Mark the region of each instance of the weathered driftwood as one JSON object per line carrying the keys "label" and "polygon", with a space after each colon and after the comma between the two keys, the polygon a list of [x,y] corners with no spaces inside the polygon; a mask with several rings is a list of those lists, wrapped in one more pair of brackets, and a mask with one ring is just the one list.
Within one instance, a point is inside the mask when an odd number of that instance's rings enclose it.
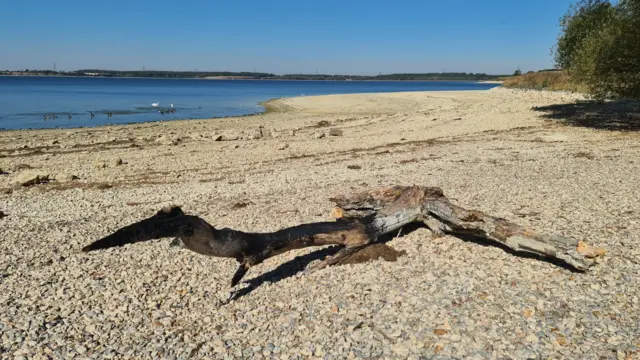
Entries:
{"label": "weathered driftwood", "polygon": [[423,222],[431,230],[436,234],[470,235],[500,243],[517,252],[529,253],[562,261],[578,270],[586,270],[594,263],[590,259],[605,254],[603,249],[592,247],[581,241],[555,236],[544,235],[522,227],[505,219],[494,217],[477,210],[467,210],[453,204],[447,199],[439,188],[414,186],[413,187],[398,186],[390,188],[377,190],[348,197],[342,197],[331,199],[339,205],[334,210],[334,216],[338,218],[359,218],[372,215],[380,228],[392,228],[396,223],[403,222],[408,218]]}
{"label": "weathered driftwood", "polygon": [[422,222],[436,234],[471,235],[500,243],[518,252],[530,253],[562,261],[578,270],[587,270],[593,263],[591,258],[604,254],[604,250],[592,247],[576,240],[538,234],[506,220],[494,217],[475,210],[466,210],[449,202],[439,188],[416,186],[396,186],[332,199],[338,206],[333,210],[337,221],[305,224],[284,229],[271,233],[250,233],[227,229],[216,229],[198,216],[187,215],[178,207],[165,208],[149,218],[125,227],[83,248],[85,252],[166,237],[178,237],[186,248],[204,255],[235,258],[240,264],[231,281],[232,286],[236,285],[251,267],[269,258],[291,250],[313,246],[338,245],[343,247],[340,251],[309,269],[314,270],[335,264],[365,247],[379,241],[380,236],[397,231],[407,224]]}

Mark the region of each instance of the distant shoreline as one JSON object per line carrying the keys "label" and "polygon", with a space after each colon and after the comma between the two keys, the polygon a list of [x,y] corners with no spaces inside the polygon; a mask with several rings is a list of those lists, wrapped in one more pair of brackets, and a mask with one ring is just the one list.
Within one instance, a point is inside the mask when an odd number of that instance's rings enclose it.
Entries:
{"label": "distant shoreline", "polygon": [[431,80],[425,79],[410,80],[396,79],[352,79],[348,80],[344,79],[297,79],[275,78],[252,78],[232,77],[228,78],[222,77],[141,77],[114,76],[110,76],[66,75],[31,75],[27,74],[13,75],[0,74],[0,77],[44,77],[67,78],[92,78],[105,79],[109,78],[118,79],[143,79],[166,80],[198,80],[219,81],[223,80],[244,81],[250,80],[259,81],[327,81],[344,82],[348,81],[361,82],[470,82],[477,83],[500,84],[503,82],[501,81],[488,80],[444,79]]}

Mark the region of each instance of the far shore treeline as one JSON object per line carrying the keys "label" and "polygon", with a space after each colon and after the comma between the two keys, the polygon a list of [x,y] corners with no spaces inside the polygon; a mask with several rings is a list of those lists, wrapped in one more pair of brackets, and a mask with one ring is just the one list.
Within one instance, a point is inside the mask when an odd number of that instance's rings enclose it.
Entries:
{"label": "far shore treeline", "polygon": [[297,74],[276,75],[270,73],[248,72],[217,72],[195,71],[171,71],[149,70],[111,70],[85,69],[65,72],[61,71],[24,69],[17,71],[8,70],[0,71],[0,75],[45,76],[68,76],[146,78],[206,78],[239,79],[296,80],[400,80],[408,81],[425,80],[466,80],[470,81],[493,80],[505,75],[491,75],[480,73],[451,72],[447,73],[411,73],[383,74],[374,76],[352,75]]}

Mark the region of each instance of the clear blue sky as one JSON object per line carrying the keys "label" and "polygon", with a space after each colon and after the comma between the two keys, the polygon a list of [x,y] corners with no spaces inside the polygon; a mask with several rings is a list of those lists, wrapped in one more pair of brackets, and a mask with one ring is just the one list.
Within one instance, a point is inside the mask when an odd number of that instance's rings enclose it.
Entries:
{"label": "clear blue sky", "polygon": [[570,0],[449,0],[439,1],[363,0],[319,1],[301,0],[277,1],[207,0],[157,1],[119,0],[11,0],[2,2],[0,28],[0,69],[51,69],[55,61],[59,71],[83,68],[120,69],[157,69],[166,70],[257,71],[277,73],[312,73],[375,74],[380,73],[459,71],[495,74],[511,73],[519,66],[524,71],[553,67],[552,58],[549,53],[558,33],[558,19],[568,8]]}

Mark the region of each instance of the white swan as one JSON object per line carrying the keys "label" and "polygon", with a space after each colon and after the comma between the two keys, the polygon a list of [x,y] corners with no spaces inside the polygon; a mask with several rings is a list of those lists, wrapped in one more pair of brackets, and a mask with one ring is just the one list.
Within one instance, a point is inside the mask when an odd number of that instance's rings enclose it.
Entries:
{"label": "white swan", "polygon": [[174,106],[174,104],[170,104],[170,107],[173,108]]}
{"label": "white swan", "polygon": [[154,102],[156,103],[152,103],[151,106],[154,107],[158,107],[160,103],[158,102]]}

